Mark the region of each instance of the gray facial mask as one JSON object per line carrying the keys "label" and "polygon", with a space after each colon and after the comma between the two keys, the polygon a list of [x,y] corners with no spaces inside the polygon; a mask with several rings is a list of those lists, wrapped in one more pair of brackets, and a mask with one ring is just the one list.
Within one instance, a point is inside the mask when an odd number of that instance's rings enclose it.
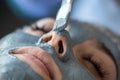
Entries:
{"label": "gray facial mask", "polygon": [[42,48],[48,52],[52,57],[60,69],[60,70],[62,74],[63,80],[95,80],[95,78],[82,66],[84,65],[79,64],[73,56],[73,52],[72,50],[73,44],[72,44],[70,36],[68,32],[64,30],[60,31],[60,32],[56,30],[55,32],[60,36],[67,38],[67,42],[66,45],[67,43],[67,48],[68,48],[65,54],[62,58],[58,58],[58,56],[57,56],[55,51],[53,47],[47,43],[43,43],[42,41],[38,41],[37,47],[38,46]]}
{"label": "gray facial mask", "polygon": [[57,32],[58,35],[65,36],[67,38],[67,42],[68,50],[66,54],[66,56],[61,59],[58,59],[58,58],[53,47],[46,43],[45,44],[41,43],[37,45],[35,44],[37,43],[39,38],[31,35],[27,34],[20,30],[17,31],[12,33],[3,38],[0,42],[1,46],[0,50],[1,54],[0,59],[0,77],[1,80],[33,80],[43,80],[42,77],[37,74],[25,63],[21,61],[15,57],[9,54],[9,51],[13,49],[28,46],[36,46],[40,47],[48,52],[52,57],[58,66],[61,72],[62,76],[62,80],[95,80],[91,74],[80,64],[77,63],[73,56],[72,49],[71,39],[67,31],[59,32]]}
{"label": "gray facial mask", "polygon": [[112,32],[106,33],[104,28],[104,30],[101,28],[99,28],[93,25],[88,23],[75,21],[71,21],[70,24],[70,28],[69,32],[73,43],[75,45],[84,41],[88,39],[94,38],[102,42],[107,47],[111,54],[110,54],[113,58],[116,65],[117,71],[117,80],[120,80],[120,50],[119,50],[117,45],[120,45],[117,43],[115,43],[114,39],[118,40],[120,39],[116,37],[115,39],[115,36],[113,37],[114,40],[112,40],[109,35],[113,36],[111,35],[113,34]]}
{"label": "gray facial mask", "polygon": [[[12,33],[1,39],[0,44],[1,44],[0,47],[0,80],[44,80],[30,68],[30,66],[25,63],[21,61],[17,58],[14,56],[10,55],[10,50],[20,47],[27,46],[34,46],[34,43],[39,39],[36,37],[32,36],[28,34],[25,34],[23,31],[19,30],[17,31]],[[25,37],[26,37],[26,39],[22,38]]]}

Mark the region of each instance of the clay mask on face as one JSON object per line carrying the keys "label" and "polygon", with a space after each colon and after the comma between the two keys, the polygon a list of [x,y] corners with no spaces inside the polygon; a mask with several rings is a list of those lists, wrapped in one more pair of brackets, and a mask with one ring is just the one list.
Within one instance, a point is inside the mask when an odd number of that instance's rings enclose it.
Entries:
{"label": "clay mask on face", "polygon": [[[12,80],[12,79],[17,80],[43,80],[43,76],[39,75],[35,72],[34,71],[29,64],[19,59],[13,55],[10,54],[10,51],[14,49],[19,48],[28,47],[28,48],[32,46],[34,49],[34,47],[38,47],[43,49],[52,57],[54,61],[57,65],[60,71],[60,73],[61,79],[56,79],[59,80],[84,80],[82,79],[89,80],[94,80],[93,76],[80,64],[76,62],[75,58],[73,57],[71,41],[69,34],[67,31],[57,32],[55,32],[55,34],[61,36],[65,37],[66,41],[66,46],[67,50],[65,52],[64,57],[63,55],[60,59],[58,56],[53,46],[46,42],[47,43],[41,43],[37,45],[39,37],[37,37],[27,34],[20,30],[17,31],[12,33],[8,35],[1,40],[1,51],[0,49],[1,54],[0,63],[2,64],[0,70],[0,79],[5,80],[9,79]],[[54,74],[52,72],[52,80],[55,80]]]}
{"label": "clay mask on face", "polygon": [[[87,23],[80,22],[80,23],[76,21],[71,22],[73,21],[71,21],[70,26],[71,24],[70,30],[69,30],[72,41],[76,47],[77,44],[77,47],[79,43],[82,43],[87,40],[92,39],[96,39],[101,42],[102,42],[103,46],[104,45],[103,47],[107,48],[106,51],[107,49],[107,53],[110,57],[111,55],[111,57],[113,61],[117,71],[116,72],[116,78],[112,79],[115,80],[119,80],[120,78],[119,72],[120,70],[120,65],[119,67],[120,63],[120,60],[119,62],[120,58],[120,52],[118,48],[119,47],[119,43],[115,43],[119,41],[119,38],[117,37],[113,37],[113,33],[110,31],[109,33],[109,31],[104,29],[104,30],[100,28],[100,29],[94,25]],[[106,65],[108,64],[103,64],[107,61],[102,57],[103,61],[101,65]],[[94,45],[96,41],[95,41],[91,44],[90,45],[91,47],[94,46]],[[101,51],[102,51],[99,47],[98,49]],[[107,80],[107,79],[101,79],[103,80]],[[108,63],[109,62],[110,64],[110,61],[106,62]],[[98,59],[101,57],[97,57]],[[109,71],[106,72],[109,73],[110,69]],[[90,53],[86,53],[89,54],[90,56]],[[114,69],[112,68],[111,68],[112,70]],[[108,80],[111,80],[109,78]],[[89,46],[88,48],[90,48]],[[87,48],[86,50],[88,50]],[[110,74],[109,77],[110,78]],[[115,40],[117,41],[114,41]],[[97,49],[97,46],[96,47]]]}
{"label": "clay mask on face", "polygon": [[[102,33],[91,32],[91,29],[88,28],[77,23],[73,21],[71,21],[70,24],[70,29],[68,33],[66,30],[60,31],[62,32],[55,31],[47,32],[49,33],[45,34],[41,37],[41,42],[39,38],[40,37],[38,37],[25,33],[21,30],[16,31],[12,33],[1,39],[0,44],[1,44],[0,47],[0,60],[0,79],[3,80],[8,80],[6,79],[15,80],[46,80],[45,77],[48,74],[43,74],[43,71],[39,71],[39,67],[38,69],[38,73],[30,63],[32,63],[28,61],[32,61],[34,64],[34,60],[29,60],[30,59],[26,57],[26,59],[20,57],[15,55],[23,54],[27,53],[28,54],[32,54],[38,58],[42,59],[41,58],[40,55],[47,56],[51,56],[46,58],[49,58],[46,60],[51,62],[51,63],[47,62],[47,63],[51,64],[46,66],[47,67],[49,66],[48,72],[51,74],[49,79],[56,80],[90,80],[99,79],[94,77],[96,76],[92,74],[89,70],[85,68],[83,64],[78,62],[75,58],[73,54],[74,53],[73,49],[76,45],[85,41],[90,38],[94,38],[98,39],[106,45],[107,47],[111,52],[111,54],[115,60],[116,66],[117,66],[117,70],[119,70],[119,65],[118,67],[119,62],[117,62],[117,59],[119,59],[119,53],[116,46],[111,41],[107,36],[104,36],[100,34]],[[14,49],[20,49],[13,55],[14,54],[9,54],[11,53],[10,51]],[[35,51],[40,52],[40,54],[31,53]],[[118,79],[119,80],[119,73],[117,73]],[[59,47],[60,46],[62,46],[62,49]],[[45,59],[45,57],[41,57],[44,59]],[[56,66],[52,66],[53,64]],[[59,74],[59,76],[57,75],[55,74]],[[106,80],[108,79],[104,79],[102,80]],[[79,31],[76,30],[80,29],[79,30]],[[57,45],[55,44],[58,44],[58,47]],[[57,78],[58,76],[59,78],[59,79]],[[70,32],[70,37],[69,35]]]}
{"label": "clay mask on face", "polygon": [[[81,80],[85,79],[86,80],[93,80],[95,79],[82,65],[77,62],[76,61],[75,57],[73,57],[72,45],[73,45],[71,41],[71,39],[68,32],[66,30],[60,31],[60,32],[56,30],[57,31],[52,31],[42,37],[41,38],[38,42],[38,44],[36,44],[45,50],[48,51],[49,54],[51,55],[55,62],[58,66],[60,70],[62,78],[62,80],[79,80],[77,79]],[[61,49],[62,48],[64,49]]]}

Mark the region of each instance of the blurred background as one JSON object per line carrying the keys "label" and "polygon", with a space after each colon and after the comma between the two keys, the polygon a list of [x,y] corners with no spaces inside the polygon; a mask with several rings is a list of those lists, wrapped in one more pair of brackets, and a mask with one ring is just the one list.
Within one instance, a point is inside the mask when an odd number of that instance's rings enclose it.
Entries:
{"label": "blurred background", "polygon": [[[16,28],[21,27],[24,25],[27,25],[36,21],[39,19],[41,19],[47,17],[53,17],[55,18],[57,12],[60,7],[62,0],[0,0],[0,38],[16,29]],[[74,2],[72,11],[71,16],[70,18],[73,19],[80,21],[93,23],[99,25],[99,24],[110,29],[117,34],[120,35],[120,5],[119,0],[73,0]]]}
{"label": "blurred background", "polygon": [[51,1],[45,0],[0,0],[0,38],[16,29],[17,28],[24,26],[22,25],[27,25],[32,23],[39,19],[47,17],[55,17],[58,10],[61,4],[61,0],[49,0]]}

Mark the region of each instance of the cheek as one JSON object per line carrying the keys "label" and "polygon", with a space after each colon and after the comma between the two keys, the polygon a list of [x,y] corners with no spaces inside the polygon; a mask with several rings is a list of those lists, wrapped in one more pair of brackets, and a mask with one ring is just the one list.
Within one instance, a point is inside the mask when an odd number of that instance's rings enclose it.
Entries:
{"label": "cheek", "polygon": [[25,68],[25,67],[24,63],[22,63],[17,59],[14,57],[7,55],[3,55],[1,56],[0,57],[0,65],[1,63],[0,68],[0,80],[8,80],[12,78],[12,79],[17,80],[19,79],[24,80],[23,76],[25,76],[25,70],[24,72]]}
{"label": "cheek", "polygon": [[17,58],[13,56],[9,55],[1,55],[0,58],[0,80],[43,80],[42,77],[38,76],[39,75],[35,73],[35,72],[29,67],[30,66],[25,63],[21,61]]}

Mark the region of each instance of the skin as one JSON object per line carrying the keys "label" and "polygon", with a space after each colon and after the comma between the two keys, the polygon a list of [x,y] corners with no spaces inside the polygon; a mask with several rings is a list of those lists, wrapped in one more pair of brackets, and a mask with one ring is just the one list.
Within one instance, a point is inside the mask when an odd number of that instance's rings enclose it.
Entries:
{"label": "skin", "polygon": [[[18,36],[17,34],[21,33],[21,31],[15,32],[9,35],[1,40],[1,47],[4,48],[0,50],[1,52],[2,58],[0,59],[7,59],[11,62],[0,62],[2,64],[4,64],[5,70],[1,65],[0,75],[2,80],[8,80],[6,79],[5,78],[5,73],[11,70],[15,69],[17,70],[15,72],[16,74],[19,73],[19,76],[23,76],[24,77],[18,80],[79,80],[117,80],[117,71],[116,64],[114,58],[111,54],[112,54],[112,51],[108,49],[102,40],[92,37],[89,38],[89,35],[86,40],[81,40],[82,37],[80,35],[85,36],[78,32],[74,33],[74,29],[70,27],[68,27],[64,30],[60,32],[55,31],[51,31],[54,21],[54,19],[49,18],[38,21],[34,24],[31,25],[31,27],[28,26],[23,29],[22,33]],[[12,69],[7,68],[6,66],[7,64],[11,66],[11,67],[15,67],[12,64],[12,66],[8,63],[16,64],[16,67]],[[12,76],[14,80],[18,79],[18,77],[14,77],[12,74],[7,76],[9,80]],[[22,69],[22,72],[17,72],[18,69]],[[18,62],[21,67],[19,68],[17,69]],[[10,58],[8,59],[5,55],[5,54]],[[17,37],[14,40],[13,37]],[[73,34],[78,34],[75,36]],[[21,75],[24,73],[26,75]],[[70,36],[69,34],[68,32],[70,32]],[[9,42],[9,44],[5,44]],[[5,53],[9,52],[8,54]],[[70,26],[72,26],[71,23]],[[40,39],[38,38],[41,37]],[[36,76],[31,76],[34,75]]]}

